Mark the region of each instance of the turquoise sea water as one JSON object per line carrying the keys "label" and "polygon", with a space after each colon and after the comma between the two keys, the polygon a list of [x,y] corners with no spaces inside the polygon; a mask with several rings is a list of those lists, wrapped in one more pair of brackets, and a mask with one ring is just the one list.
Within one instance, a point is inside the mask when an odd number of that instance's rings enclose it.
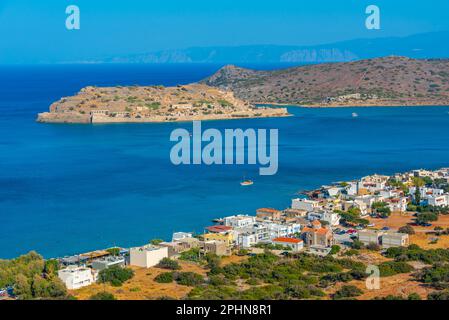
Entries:
{"label": "turquoise sea water", "polygon": [[[0,75],[0,258],[10,258],[34,249],[47,257],[66,255],[115,245],[126,246],[140,245],[155,237],[169,239],[173,231],[202,231],[212,218],[240,213],[253,214],[258,207],[285,208],[298,191],[339,180],[356,178],[371,173],[392,173],[421,167],[434,168],[449,166],[449,107],[306,109],[288,108],[295,117],[203,122],[203,128],[279,128],[279,173],[274,176],[258,176],[258,166],[173,166],[169,158],[171,130],[180,127],[191,129],[190,123],[170,124],[61,125],[34,123],[36,113],[46,111],[51,102],[63,96],[74,94],[85,85],[175,84],[196,81],[215,71],[219,66],[204,65],[180,66],[115,66],[1,67]],[[252,187],[243,188],[238,184],[244,175],[256,181]],[[352,118],[352,112],[358,112],[359,118]]]}

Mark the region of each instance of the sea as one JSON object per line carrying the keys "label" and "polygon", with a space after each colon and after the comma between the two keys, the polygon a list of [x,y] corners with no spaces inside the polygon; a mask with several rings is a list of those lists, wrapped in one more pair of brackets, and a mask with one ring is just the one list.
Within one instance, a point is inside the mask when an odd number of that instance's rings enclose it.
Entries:
{"label": "sea", "polygon": [[[260,207],[287,208],[299,192],[337,181],[354,179],[370,174],[391,174],[418,168],[434,169],[449,166],[449,107],[389,107],[320,109],[288,107],[292,117],[217,121],[203,122],[203,128],[230,129],[279,129],[279,170],[275,176],[259,176],[259,165],[173,165],[170,159],[170,133],[177,128],[191,129],[191,123],[85,125],[71,124],[44,124],[35,122],[37,113],[47,111],[51,103],[65,96],[73,95],[85,86],[146,85],[173,85],[191,83],[204,78],[219,69],[220,65],[181,64],[177,65],[100,65],[0,66],[0,258],[7,259],[35,250],[47,258],[65,256],[113,246],[129,247],[143,245],[156,238],[170,240],[173,232],[182,231],[200,233],[216,218],[238,214],[253,214]],[[254,180],[254,185],[247,187],[240,186],[243,177]],[[276,69],[279,65],[254,65],[260,69]]]}

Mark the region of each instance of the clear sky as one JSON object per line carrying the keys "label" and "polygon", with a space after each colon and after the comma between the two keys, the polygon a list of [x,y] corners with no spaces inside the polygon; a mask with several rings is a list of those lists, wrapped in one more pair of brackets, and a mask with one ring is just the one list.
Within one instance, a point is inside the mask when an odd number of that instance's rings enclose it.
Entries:
{"label": "clear sky", "polygon": [[[449,0],[443,0],[313,0],[106,0],[0,0],[0,63],[12,63],[55,62],[87,59],[104,56],[142,53],[150,51],[198,46],[266,44],[288,44],[297,45],[320,44],[357,38],[395,36],[401,36],[432,31],[449,30]],[[70,31],[65,28],[65,8],[69,5],[77,5],[81,11],[81,30]],[[381,10],[381,30],[366,30],[364,22],[366,18],[365,9],[370,4],[378,5]]]}

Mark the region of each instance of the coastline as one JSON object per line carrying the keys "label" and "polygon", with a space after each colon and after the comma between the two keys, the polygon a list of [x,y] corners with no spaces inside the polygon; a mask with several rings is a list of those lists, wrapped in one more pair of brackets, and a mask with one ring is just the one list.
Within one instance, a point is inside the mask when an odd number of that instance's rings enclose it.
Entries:
{"label": "coastline", "polygon": [[253,114],[223,115],[200,116],[192,117],[179,117],[175,118],[159,117],[139,118],[117,117],[109,117],[81,116],[77,114],[62,114],[47,112],[38,114],[36,122],[43,123],[62,123],[85,124],[101,124],[124,123],[177,123],[197,121],[237,120],[246,119],[290,117],[294,115],[288,113],[286,108],[282,109],[271,109],[277,111],[273,112],[265,112],[262,110],[261,114],[257,113]]}
{"label": "coastline", "polygon": [[[449,169],[443,168],[431,167],[433,168],[419,169],[412,169],[405,172],[392,174],[380,173],[374,173],[364,177],[350,178],[346,178],[340,181],[330,182],[327,184],[321,186],[317,185],[311,189],[298,191],[295,195],[297,197],[300,195],[305,195],[308,200],[309,196],[315,192],[319,192],[325,187],[330,187],[334,185],[339,185],[343,183],[349,183],[363,179],[369,177],[388,177],[390,178],[399,176],[400,177],[405,176],[408,174],[419,171],[428,172],[432,172],[445,170],[449,170]],[[84,253],[68,253],[62,256],[56,256],[45,258],[48,259],[61,259],[70,255],[79,255],[77,256],[87,255],[94,252],[106,251],[107,248],[100,249],[96,248],[92,248],[90,252]],[[222,220],[218,218],[214,218],[210,221]],[[124,247],[118,246],[121,248],[126,248]],[[449,176],[447,179],[449,180]],[[0,258],[0,260],[4,258]]]}
{"label": "coastline", "polygon": [[380,103],[363,104],[359,104],[355,103],[348,104],[291,104],[287,103],[265,102],[256,102],[255,105],[266,106],[288,107],[305,108],[317,109],[338,108],[389,108],[412,107],[445,107],[449,106],[449,102],[446,104],[436,103],[438,104],[432,103],[425,103],[419,104],[421,103],[413,104],[400,104],[395,102],[378,104]]}

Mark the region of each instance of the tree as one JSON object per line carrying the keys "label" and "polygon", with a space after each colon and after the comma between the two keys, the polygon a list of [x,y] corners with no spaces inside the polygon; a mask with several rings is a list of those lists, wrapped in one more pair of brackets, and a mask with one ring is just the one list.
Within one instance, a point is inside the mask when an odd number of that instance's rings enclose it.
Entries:
{"label": "tree", "polygon": [[383,218],[386,218],[390,216],[391,215],[391,211],[387,203],[383,202],[374,202],[372,206],[372,209],[375,210],[376,213]]}
{"label": "tree", "polygon": [[449,300],[449,290],[445,290],[443,291],[437,291],[433,292],[428,295],[428,300],[445,300],[445,301]]}
{"label": "tree", "polygon": [[431,212],[422,212],[417,215],[416,222],[418,224],[423,224],[438,220],[438,214]]}
{"label": "tree", "polygon": [[416,293],[412,293],[408,295],[408,300],[422,300],[420,295]]}
{"label": "tree", "polygon": [[120,286],[126,281],[130,279],[134,276],[134,271],[128,268],[123,268],[119,266],[111,266],[111,267],[104,269],[99,272],[98,281],[101,283],[109,283],[114,286]]}
{"label": "tree", "polygon": [[344,285],[343,287],[334,294],[333,299],[336,300],[342,299],[355,297],[360,295],[363,294],[363,291],[357,287],[356,287],[352,285]]}
{"label": "tree", "polygon": [[45,261],[44,269],[44,273],[49,277],[52,277],[57,275],[57,271],[59,270],[59,262],[55,259],[50,259]]}
{"label": "tree", "polygon": [[369,250],[374,251],[379,251],[380,249],[380,248],[379,244],[372,242],[370,243],[365,247]]}
{"label": "tree", "polygon": [[105,292],[100,292],[98,293],[93,295],[88,299],[91,300],[116,300],[115,296],[111,293]]}
{"label": "tree", "polygon": [[174,281],[174,273],[172,272],[167,272],[157,275],[154,279],[155,281],[159,283],[170,283]]}
{"label": "tree", "polygon": [[412,181],[416,189],[415,192],[414,196],[415,204],[420,206],[421,198],[420,188],[424,186],[425,184],[425,182],[422,178],[418,177],[414,177]]}
{"label": "tree", "polygon": [[161,239],[154,239],[149,242],[153,245],[158,245],[163,242],[165,241]]}
{"label": "tree", "polygon": [[398,230],[399,233],[403,233],[411,235],[415,234],[415,231],[413,227],[409,225],[406,225],[402,227]]}
{"label": "tree", "polygon": [[415,203],[416,205],[420,205],[421,201],[421,196],[420,189],[418,188],[416,188],[414,196]]}
{"label": "tree", "polygon": [[159,263],[157,266],[157,267],[165,269],[176,270],[182,269],[181,268],[178,262],[169,258],[163,258]]}
{"label": "tree", "polygon": [[114,248],[110,248],[106,250],[111,256],[118,256],[120,253],[120,248],[116,247],[112,247]]}
{"label": "tree", "polygon": [[15,295],[20,299],[27,300],[25,299],[30,299],[33,297],[32,292],[30,281],[28,279],[24,274],[18,274],[15,279],[14,292]]}
{"label": "tree", "polygon": [[333,255],[338,253],[341,249],[341,247],[337,245],[333,245],[331,248],[330,254]]}
{"label": "tree", "polygon": [[204,278],[200,275],[196,273],[192,272],[179,272],[181,273],[177,273],[175,279],[178,284],[182,285],[191,286],[195,286],[203,283],[204,282]]}
{"label": "tree", "polygon": [[352,244],[352,248],[355,249],[359,249],[363,248],[364,245],[363,244],[360,240],[356,239],[354,239]]}

